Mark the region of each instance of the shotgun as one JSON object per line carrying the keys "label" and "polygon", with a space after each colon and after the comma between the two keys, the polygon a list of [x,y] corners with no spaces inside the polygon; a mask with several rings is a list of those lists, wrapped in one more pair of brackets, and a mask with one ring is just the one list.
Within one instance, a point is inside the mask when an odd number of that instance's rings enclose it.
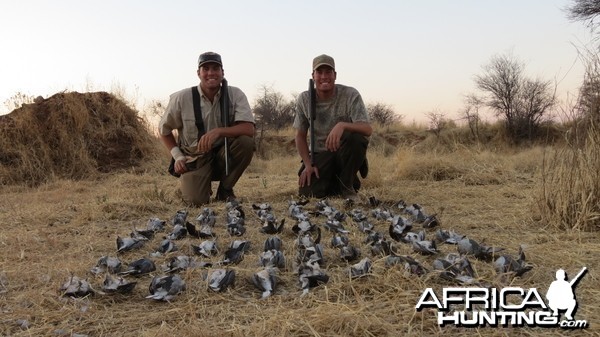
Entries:
{"label": "shotgun", "polygon": [[[221,97],[220,101],[221,107],[221,117],[222,123],[225,128],[229,127],[229,105],[228,84],[225,78],[222,80],[221,93]],[[229,161],[229,144],[228,139],[226,136],[224,139],[224,146],[225,168],[225,176],[228,176],[230,172]]]}
{"label": "shotgun", "polygon": [[310,119],[309,117],[310,139],[310,152],[311,166],[315,166],[315,139],[314,124],[316,117],[316,93],[313,79],[311,78],[309,81],[309,86],[308,90],[309,96],[309,111]]}

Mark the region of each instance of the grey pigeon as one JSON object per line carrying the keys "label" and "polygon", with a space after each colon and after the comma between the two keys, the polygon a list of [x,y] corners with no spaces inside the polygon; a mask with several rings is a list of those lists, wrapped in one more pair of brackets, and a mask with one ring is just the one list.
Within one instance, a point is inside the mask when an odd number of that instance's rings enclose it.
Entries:
{"label": "grey pigeon", "polygon": [[456,244],[466,236],[462,235],[461,235],[457,233],[452,230],[447,231],[449,230],[438,229],[435,234],[437,242],[441,242],[451,244]]}
{"label": "grey pigeon", "polygon": [[144,244],[144,240],[135,239],[130,237],[121,238],[119,235],[116,240],[117,248],[117,253],[129,251],[141,248]]}
{"label": "grey pigeon", "polygon": [[207,207],[203,208],[201,213],[197,216],[196,221],[198,221],[200,225],[203,225],[214,226],[216,222],[216,213],[210,208]]}
{"label": "grey pigeon", "polygon": [[302,296],[306,295],[310,289],[316,287],[329,281],[329,277],[320,267],[319,263],[316,261],[308,261],[300,265],[298,273],[300,285],[303,291]]}
{"label": "grey pigeon", "polygon": [[262,233],[269,234],[277,234],[282,232],[284,227],[285,219],[282,219],[278,226],[274,218],[272,219],[268,219],[264,221],[263,225],[260,229],[261,234]]}
{"label": "grey pigeon", "polygon": [[189,222],[186,222],[186,229],[188,234],[193,237],[198,238],[214,238],[215,236],[213,233],[213,228],[212,226],[207,224],[202,224],[199,231],[196,227],[196,226]]}
{"label": "grey pigeon", "polygon": [[367,233],[373,230],[374,228],[374,224],[371,223],[366,220],[359,222],[358,225],[359,230],[364,233]]}
{"label": "grey pigeon", "polygon": [[497,253],[504,250],[504,248],[486,246],[466,237],[458,242],[457,246],[458,252],[462,255],[473,255],[475,258],[489,262],[493,260]]}
{"label": "grey pigeon", "polygon": [[182,225],[180,224],[176,224],[171,232],[167,236],[168,239],[173,240],[178,240],[182,239],[188,234],[187,227],[188,227],[187,222]]}
{"label": "grey pigeon", "polygon": [[277,270],[273,268],[267,267],[253,274],[251,280],[254,285],[263,292],[261,298],[264,299],[270,296],[275,291],[277,284],[276,278]]}
{"label": "grey pigeon", "polygon": [[174,216],[172,222],[174,227],[175,226],[180,225],[180,226],[185,227],[185,224],[187,220],[188,212],[187,210],[178,210]]}
{"label": "grey pigeon", "polygon": [[106,256],[102,256],[98,261],[95,267],[94,267],[89,271],[96,275],[107,272],[110,273],[117,273],[121,271],[122,263],[118,258],[114,257]]}
{"label": "grey pigeon", "polygon": [[168,259],[166,263],[162,267],[163,271],[167,273],[179,272],[180,271],[197,267],[198,265],[195,260],[191,257],[186,255],[182,255],[178,256],[174,256]]}
{"label": "grey pigeon", "polygon": [[110,274],[106,274],[103,284],[102,288],[104,292],[109,294],[116,293],[123,294],[130,293],[136,286],[137,282],[132,282],[128,281],[121,277],[115,277]]}
{"label": "grey pigeon", "polygon": [[264,245],[263,251],[274,250],[281,250],[282,244],[282,242],[280,238],[276,236],[273,236],[266,239]]}
{"label": "grey pigeon", "polygon": [[215,240],[207,240],[202,242],[198,245],[194,245],[192,244],[191,246],[195,254],[203,256],[208,258],[215,255],[219,253],[218,249],[217,244]]}
{"label": "grey pigeon", "polygon": [[142,258],[132,262],[128,265],[127,269],[119,273],[119,275],[131,275],[138,276],[146,274],[156,270],[155,263],[151,260],[146,258]]}
{"label": "grey pigeon", "polygon": [[406,255],[400,255],[392,254],[387,256],[385,262],[386,267],[391,267],[397,265],[403,266],[405,270],[412,274],[420,276],[425,274],[428,270],[420,263],[416,260],[410,256]]}
{"label": "grey pigeon", "polygon": [[208,279],[208,283],[209,289],[216,292],[220,292],[225,290],[229,287],[234,285],[235,281],[235,277],[236,275],[234,270],[218,269],[213,270]]}
{"label": "grey pigeon", "polygon": [[332,219],[328,219],[324,225],[325,228],[334,233],[338,233],[347,234],[349,233],[349,231],[345,229],[342,222],[338,220]]}
{"label": "grey pigeon", "polygon": [[177,274],[173,274],[166,276],[155,276],[152,280],[149,289],[150,295],[146,296],[146,298],[163,301],[170,301],[186,289],[186,285],[184,280]]}
{"label": "grey pigeon", "polygon": [[509,255],[502,255],[495,260],[494,265],[495,270],[499,274],[513,273],[517,277],[522,276],[525,272],[530,271],[534,267],[531,265],[526,263],[525,259],[525,255],[523,251],[523,247],[521,245],[519,248],[518,258],[515,258]]}
{"label": "grey pigeon", "polygon": [[342,234],[336,233],[332,236],[331,242],[331,246],[334,248],[340,248],[348,245],[349,244],[349,240],[347,236]]}
{"label": "grey pigeon", "polygon": [[146,226],[148,230],[151,230],[155,232],[161,232],[165,230],[166,221],[155,217],[149,219]]}
{"label": "grey pigeon", "polygon": [[357,260],[360,256],[360,250],[352,245],[349,244],[340,248],[340,255],[341,259],[345,261],[350,262]]}
{"label": "grey pigeon", "polygon": [[232,222],[227,224],[227,229],[228,233],[232,236],[242,236],[246,231],[246,229],[242,222]]}
{"label": "grey pigeon", "polygon": [[234,241],[230,247],[224,252],[224,259],[220,262],[225,265],[232,264],[236,264],[240,262],[244,259],[244,253],[247,249],[246,246],[250,244],[246,241],[240,241],[242,242],[236,245]]}
{"label": "grey pigeon", "polygon": [[354,209],[353,209],[348,213],[351,218],[354,222],[359,223],[367,220],[368,217],[367,216],[363,211],[364,210],[356,208]]}
{"label": "grey pigeon", "polygon": [[164,254],[165,254],[179,250],[178,249],[177,245],[174,242],[167,238],[162,241],[156,251],[157,254],[153,254],[158,256]]}
{"label": "grey pigeon", "polygon": [[265,267],[276,267],[281,269],[285,268],[285,258],[283,253],[279,250],[271,249],[273,250],[269,250],[262,252],[259,256],[260,264]]}
{"label": "grey pigeon", "polygon": [[372,264],[371,260],[367,257],[365,257],[359,262],[351,266],[350,265],[349,272],[350,276],[352,279],[364,276],[370,273]]}
{"label": "grey pigeon", "polygon": [[79,297],[83,297],[91,294],[92,295],[96,293],[96,292],[89,283],[86,279],[82,279],[73,275],[61,286],[60,290],[63,296]]}
{"label": "grey pigeon", "polygon": [[308,220],[303,220],[298,222],[292,227],[292,231],[296,234],[298,235],[302,235],[308,232],[312,232],[316,230],[319,227],[317,227]]}

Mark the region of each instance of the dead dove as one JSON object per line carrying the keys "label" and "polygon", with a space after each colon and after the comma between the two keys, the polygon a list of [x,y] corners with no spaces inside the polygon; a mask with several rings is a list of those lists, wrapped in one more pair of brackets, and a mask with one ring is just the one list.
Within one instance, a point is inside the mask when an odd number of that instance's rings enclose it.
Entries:
{"label": "dead dove", "polygon": [[104,292],[110,294],[114,293],[118,293],[122,294],[129,293],[136,287],[137,282],[132,282],[128,281],[121,277],[115,277],[110,274],[106,274],[105,279],[103,282],[103,286],[102,288]]}
{"label": "dead dove", "polygon": [[405,212],[411,215],[415,221],[415,222],[422,223],[426,220],[427,217],[424,212],[422,207],[418,204],[413,204],[404,208],[404,212]]}
{"label": "dead dove", "polygon": [[402,241],[404,236],[412,227],[412,223],[406,219],[405,219],[398,215],[397,215],[392,218],[389,228],[388,232],[391,238],[397,241]]}
{"label": "dead dove", "polygon": [[318,261],[308,261],[300,265],[298,273],[300,285],[303,291],[302,296],[306,295],[310,289],[326,283],[329,281],[329,277],[320,267]]}
{"label": "dead dove", "polygon": [[96,275],[107,272],[110,273],[117,273],[121,270],[122,264],[120,260],[116,257],[102,256],[98,261],[95,267],[94,267],[89,271]]}
{"label": "dead dove", "polygon": [[283,253],[279,250],[271,249],[273,250],[269,250],[262,252],[259,256],[260,264],[265,267],[276,267],[281,269],[285,269],[285,258]]}
{"label": "dead dove", "polygon": [[174,216],[172,222],[174,227],[175,226],[180,225],[180,226],[185,227],[185,222],[187,221],[188,211],[186,210],[178,210]]}
{"label": "dead dove", "polygon": [[163,301],[170,301],[176,297],[180,293],[186,289],[185,281],[177,274],[174,274],[166,276],[156,276],[153,278],[149,288],[150,295],[145,298]]}
{"label": "dead dove", "polygon": [[249,246],[249,242],[245,241],[235,240],[230,246],[224,253],[224,259],[220,262],[225,265],[230,264],[236,264],[240,262],[244,259],[244,253],[247,249],[247,246]]}
{"label": "dead dove", "polygon": [[155,217],[148,219],[147,226],[147,230],[151,230],[155,232],[161,232],[165,230],[166,221]]}
{"label": "dead dove", "polygon": [[119,275],[131,275],[138,276],[146,274],[156,270],[155,263],[151,260],[146,258],[142,258],[129,263],[127,269],[119,273]]}
{"label": "dead dove", "polygon": [[494,265],[495,270],[499,274],[514,273],[514,276],[518,277],[522,276],[525,272],[530,271],[533,267],[533,266],[525,262],[525,254],[521,245],[519,248],[518,258],[516,259],[509,255],[502,255],[495,260]]}
{"label": "dead dove", "polygon": [[263,224],[263,225],[260,229],[261,234],[262,233],[269,234],[277,234],[282,232],[284,227],[285,219],[282,219],[279,224],[278,226],[274,217],[271,219],[266,219]]}
{"label": "dead dove", "polygon": [[494,247],[489,247],[478,243],[474,240],[473,240],[466,237],[458,242],[457,246],[458,252],[462,255],[473,255],[475,258],[489,262],[493,260],[494,256],[499,252],[504,250],[504,248]]}
{"label": "dead dove", "polygon": [[369,242],[371,251],[372,256],[386,256],[391,254],[391,245],[389,241],[383,236],[379,236],[379,238],[375,241],[373,241]]}
{"label": "dead dove", "polygon": [[341,221],[340,221],[333,219],[328,219],[324,225],[325,228],[334,233],[338,233],[347,234],[349,233],[349,231],[345,229]]}
{"label": "dead dove", "polygon": [[227,224],[227,229],[228,233],[232,236],[241,236],[246,232],[246,228],[243,223],[244,222],[231,222]]}
{"label": "dead dove", "polygon": [[92,295],[96,293],[96,292],[89,283],[86,279],[82,279],[73,275],[61,286],[60,290],[63,296],[79,297],[83,297],[91,294]]}
{"label": "dead dove", "polygon": [[197,262],[193,258],[189,256],[183,255],[178,256],[174,256],[168,259],[166,263],[161,266],[163,271],[167,273],[172,273],[177,272],[188,269],[194,268],[198,266]]}
{"label": "dead dove", "polygon": [[458,234],[452,230],[447,231],[449,230],[438,229],[435,234],[437,242],[441,242],[451,244],[456,244],[466,236]]}
{"label": "dead dove", "polygon": [[196,238],[214,238],[215,236],[213,233],[213,229],[212,225],[204,224],[200,226],[200,230],[197,229],[196,226],[189,222],[186,222],[186,229],[189,235]]}
{"label": "dead dove", "polygon": [[197,245],[191,245],[192,249],[193,250],[195,254],[203,256],[208,258],[215,255],[219,253],[218,249],[217,244],[215,240],[206,240]]}
{"label": "dead dove", "polygon": [[167,238],[167,239],[162,240],[160,244],[155,253],[151,254],[153,256],[160,256],[171,252],[178,251],[178,247],[177,246],[174,242]]}
{"label": "dead dove", "polygon": [[406,255],[397,255],[392,253],[392,254],[386,257],[385,263],[386,267],[390,267],[395,265],[399,265],[403,266],[405,270],[412,274],[418,275],[419,276],[423,275],[427,273],[427,269],[420,263],[416,260],[410,256]]}
{"label": "dead dove", "polygon": [[345,261],[350,262],[354,261],[360,257],[360,250],[357,248],[349,244],[340,248],[340,255],[341,259]]}
{"label": "dead dove", "polygon": [[359,262],[351,266],[350,266],[349,270],[350,278],[353,278],[352,279],[364,276],[370,273],[371,268],[372,264],[371,260],[367,257],[365,257]]}
{"label": "dead dove", "polygon": [[141,248],[144,244],[145,241],[129,237],[121,238],[119,235],[116,240],[117,248],[117,253],[129,251]]}
{"label": "dead dove", "polygon": [[367,220],[368,217],[367,216],[363,211],[362,209],[354,208],[356,209],[352,209],[348,214],[354,222],[359,223]]}
{"label": "dead dove", "polygon": [[277,285],[276,276],[277,270],[274,268],[267,267],[253,274],[251,280],[254,285],[263,292],[261,298],[264,299],[270,296],[274,292]]}
{"label": "dead dove", "polygon": [[[168,234],[166,238],[170,239],[171,240],[179,240],[184,238],[188,233],[187,229],[188,225],[186,221],[183,225],[179,224],[176,224],[173,229],[171,233]],[[194,226],[191,224],[190,224],[190,225]]]}
{"label": "dead dove", "polygon": [[312,224],[309,220],[302,220],[297,223],[292,227],[292,231],[296,234],[298,235],[302,235],[308,232],[312,232],[318,228],[317,226]]}
{"label": "dead dove", "polygon": [[374,228],[374,224],[371,223],[366,220],[359,222],[358,225],[359,230],[364,233],[367,233],[373,230]]}
{"label": "dead dove", "polygon": [[229,287],[234,285],[235,281],[235,277],[236,275],[234,270],[218,269],[213,270],[208,279],[208,283],[209,289],[216,292],[220,292],[225,290]]}
{"label": "dead dove", "polygon": [[263,251],[274,250],[281,250],[282,244],[282,242],[280,238],[276,236],[271,236],[265,240]]}
{"label": "dead dove", "polygon": [[418,253],[425,255],[432,255],[437,253],[438,252],[437,247],[434,240],[416,240],[412,242],[412,244],[413,250]]}
{"label": "dead dove", "polygon": [[331,242],[331,246],[334,248],[340,248],[349,244],[349,240],[347,236],[342,234],[342,235],[335,233],[332,237]]}
{"label": "dead dove", "polygon": [[201,213],[197,216],[196,221],[201,225],[203,225],[214,226],[216,222],[216,213],[210,208],[206,207],[202,209]]}

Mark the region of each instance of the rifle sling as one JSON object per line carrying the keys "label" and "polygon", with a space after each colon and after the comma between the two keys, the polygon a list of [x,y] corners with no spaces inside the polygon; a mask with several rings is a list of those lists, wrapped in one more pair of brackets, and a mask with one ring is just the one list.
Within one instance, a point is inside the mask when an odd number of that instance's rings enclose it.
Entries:
{"label": "rifle sling", "polygon": [[201,107],[200,94],[197,86],[191,87],[192,91],[193,99],[193,104],[195,119],[195,124],[198,130],[198,139],[200,139],[205,133],[205,129],[202,116]]}

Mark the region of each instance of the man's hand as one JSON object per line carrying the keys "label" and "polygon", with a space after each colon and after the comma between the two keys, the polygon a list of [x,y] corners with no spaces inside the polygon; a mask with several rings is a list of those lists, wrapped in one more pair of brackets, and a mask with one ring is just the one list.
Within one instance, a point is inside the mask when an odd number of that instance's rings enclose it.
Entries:
{"label": "man's hand", "polygon": [[185,156],[184,159],[176,160],[174,166],[175,172],[179,174],[182,174],[188,172],[186,164],[187,160],[187,159]]}
{"label": "man's hand", "polygon": [[326,149],[331,152],[335,152],[336,151],[340,148],[341,140],[344,130],[345,130],[344,125],[341,121],[333,127],[328,136],[325,142]]}
{"label": "man's hand", "polygon": [[301,187],[310,186],[311,180],[313,174],[317,177],[315,178],[320,178],[319,175],[318,169],[316,166],[314,167],[310,165],[307,165],[301,173],[299,177],[299,186]]}
{"label": "man's hand", "polygon": [[216,128],[211,130],[206,133],[199,139],[197,148],[198,152],[203,154],[209,152],[212,148],[213,144],[221,137],[220,130],[222,129],[218,128]]}

